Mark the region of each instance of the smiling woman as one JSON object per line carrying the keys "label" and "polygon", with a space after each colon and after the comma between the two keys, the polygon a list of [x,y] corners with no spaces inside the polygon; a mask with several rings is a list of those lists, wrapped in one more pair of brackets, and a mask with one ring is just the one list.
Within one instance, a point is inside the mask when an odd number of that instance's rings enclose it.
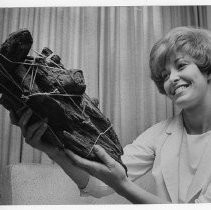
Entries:
{"label": "smiling woman", "polygon": [[[43,151],[63,168],[66,173],[75,181],[81,191],[81,195],[91,195],[95,197],[99,197],[107,195],[111,193],[112,189],[133,203],[188,203],[211,202],[211,169],[210,165],[211,153],[211,141],[207,141],[211,138],[211,84],[210,75],[211,71],[210,52],[211,49],[209,31],[187,27],[179,27],[171,30],[167,35],[156,43],[152,49],[150,57],[150,63],[152,78],[156,84],[160,92],[168,97],[177,105],[179,105],[182,110],[180,114],[154,125],[139,136],[132,144],[128,144],[124,149],[124,153],[121,158],[123,163],[127,166],[128,172],[128,177],[123,168],[119,163],[109,156],[103,148],[98,145],[93,146],[93,152],[101,161],[101,163],[85,159],[75,154],[71,151],[67,149],[63,150],[59,150],[40,141],[41,137],[45,132],[46,127],[38,125],[29,125],[29,121],[31,116],[30,111],[24,112],[18,124],[27,138],[27,142],[34,147]],[[132,182],[146,173],[151,170],[154,178],[156,191],[155,195],[147,192]]]}
{"label": "smiling woman", "polygon": [[[105,166],[99,165],[95,165],[84,160],[69,152],[71,159],[80,167],[112,187],[117,192],[131,201],[135,203],[162,203],[169,202],[176,203],[211,202],[210,192],[211,180],[211,168],[209,164],[211,156],[211,142],[209,140],[211,136],[211,58],[211,32],[203,29],[198,29],[187,27],[180,27],[171,30],[167,35],[156,43],[152,49],[150,56],[151,77],[154,81],[161,93],[166,95],[177,105],[182,109],[181,113],[177,116],[170,118],[151,127],[136,139],[132,144],[125,147],[122,159],[128,168],[128,172],[129,178],[123,176],[122,171],[118,170],[118,164],[113,162],[105,153],[102,149],[98,148],[96,152],[104,162]],[[155,180],[157,191],[157,197],[153,196],[134,185],[130,182],[148,171],[151,168]],[[91,177],[85,190],[93,194],[94,185],[98,186],[98,180],[94,182]],[[119,177],[118,181],[112,181]],[[110,165],[114,165],[111,169]],[[110,170],[110,175],[107,174]]]}
{"label": "smiling woman", "polygon": [[[133,202],[143,203],[164,202],[181,203],[210,201],[209,194],[211,187],[209,178],[211,173],[208,164],[210,159],[211,149],[208,141],[211,122],[210,105],[210,96],[204,97],[204,106],[196,106],[196,101],[192,103],[189,96],[193,97],[194,92],[192,88],[199,90],[199,82],[191,77],[184,77],[182,72],[188,70],[182,68],[189,65],[189,58],[194,58],[192,62],[200,71],[196,74],[201,74],[201,65],[209,52],[202,48],[203,53],[199,56],[193,52],[202,43],[198,38],[192,50],[185,43],[195,43],[187,40],[186,32],[197,35],[191,28],[175,29],[156,44],[157,51],[151,58],[155,64],[153,72],[158,74],[167,70],[161,77],[155,77],[154,80],[163,95],[160,95],[150,78],[150,70],[148,64],[150,50],[154,41],[163,36],[163,34],[175,26],[188,25],[207,27],[207,7],[159,7],[124,7],[32,8],[9,8],[1,9],[0,16],[1,22],[0,39],[3,41],[9,33],[20,28],[29,28],[35,40],[34,50],[38,51],[45,46],[49,47],[56,53],[60,54],[64,61],[64,65],[73,68],[83,69],[87,87],[87,93],[93,97],[99,97],[100,107],[105,115],[110,118],[119,137],[122,146],[126,146],[122,160],[128,167],[128,178],[122,173],[121,167],[110,159],[101,149],[95,150],[96,154],[103,158],[105,165],[99,165],[94,162],[85,162],[81,159],[74,158],[74,162],[68,156],[68,151],[59,150],[48,145],[43,145],[39,138],[45,131],[45,125],[39,124],[29,127],[26,121],[30,118],[29,114],[24,115],[19,124],[27,137],[27,141],[33,148],[28,146],[20,136],[20,132],[10,132],[17,127],[11,126],[5,111],[0,111],[2,122],[0,127],[1,141],[0,170],[7,164],[21,162],[35,162],[48,163],[57,162],[64,170],[83,190],[80,194],[88,194],[99,197],[110,193],[111,189],[97,179],[87,174],[86,170],[104,181]],[[139,190],[127,180],[135,180],[151,170],[156,183],[156,197]],[[167,100],[164,85],[168,78],[175,75],[177,79],[177,89],[171,83],[171,97],[179,96],[176,101],[181,100],[181,104],[184,109],[179,115],[148,128],[153,124],[172,116],[175,112],[175,108],[172,104],[171,100]],[[179,64],[173,63],[168,67],[167,62],[171,56],[170,50],[183,45],[184,49],[180,52],[190,56]],[[194,136],[191,134],[196,134],[197,140],[189,141]],[[145,132],[132,143],[135,138],[143,131]],[[164,59],[156,59],[163,54]],[[182,89],[192,81],[188,88]],[[180,44],[173,44],[180,39]],[[208,78],[206,86],[210,87]],[[115,176],[118,172],[121,176]],[[200,135],[205,132],[206,136]],[[36,149],[46,152],[42,153]]]}

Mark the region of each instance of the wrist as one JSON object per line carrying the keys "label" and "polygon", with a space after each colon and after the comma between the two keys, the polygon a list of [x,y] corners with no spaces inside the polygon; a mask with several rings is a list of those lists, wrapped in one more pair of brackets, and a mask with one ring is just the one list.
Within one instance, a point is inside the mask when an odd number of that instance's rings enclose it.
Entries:
{"label": "wrist", "polygon": [[117,187],[115,190],[117,193],[123,196],[123,193],[126,191],[124,190],[130,188],[133,183],[127,176],[125,179],[121,181],[121,182]]}
{"label": "wrist", "polygon": [[46,153],[50,159],[51,159],[56,162],[60,160],[61,158],[65,156],[65,155],[64,151],[57,147],[54,148],[47,152]]}

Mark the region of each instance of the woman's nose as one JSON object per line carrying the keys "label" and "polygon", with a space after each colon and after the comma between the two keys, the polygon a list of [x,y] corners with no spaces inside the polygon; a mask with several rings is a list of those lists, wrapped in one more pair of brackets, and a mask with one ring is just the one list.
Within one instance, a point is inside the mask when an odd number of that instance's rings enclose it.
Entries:
{"label": "woman's nose", "polygon": [[179,81],[180,77],[179,78],[179,73],[178,72],[173,70],[173,72],[172,70],[169,76],[169,80],[171,83],[175,83]]}

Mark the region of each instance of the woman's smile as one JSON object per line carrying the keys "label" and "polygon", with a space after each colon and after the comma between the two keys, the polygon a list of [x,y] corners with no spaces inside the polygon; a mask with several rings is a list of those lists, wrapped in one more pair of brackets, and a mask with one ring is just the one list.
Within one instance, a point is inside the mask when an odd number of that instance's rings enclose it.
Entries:
{"label": "woman's smile", "polygon": [[[178,85],[171,94],[171,96],[168,96],[177,104],[182,103],[180,102],[184,99],[184,95],[185,97],[186,95],[191,93],[189,93],[191,90],[191,85],[189,84],[185,84],[181,85]],[[183,98],[181,98],[182,96]]]}
{"label": "woman's smile", "polygon": [[176,96],[181,93],[185,90],[190,87],[191,83],[189,84],[182,84],[176,85],[173,89],[172,87],[171,94],[171,95]]}

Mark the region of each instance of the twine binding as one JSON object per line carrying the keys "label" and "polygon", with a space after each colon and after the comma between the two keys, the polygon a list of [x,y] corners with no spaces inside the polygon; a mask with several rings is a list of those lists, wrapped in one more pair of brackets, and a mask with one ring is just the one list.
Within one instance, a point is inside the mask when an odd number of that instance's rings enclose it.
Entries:
{"label": "twine binding", "polygon": [[[46,64],[47,65],[36,64],[34,59],[32,63],[18,62],[16,62],[12,61],[2,54],[0,52],[0,56],[1,56],[6,60],[11,63],[17,64],[21,64],[30,66],[23,78],[21,83],[23,83],[26,77],[29,73],[31,71],[32,71],[30,84],[29,88],[31,88],[29,90],[31,94],[27,96],[23,95],[22,94],[22,98],[27,98],[31,96],[40,95],[59,96],[68,97],[81,112],[84,116],[85,114],[85,109],[87,104],[85,103],[83,104],[83,108],[81,109],[74,101],[71,97],[81,97],[86,98],[86,99],[91,101],[91,100],[88,95],[85,94],[81,95],[68,94],[65,90],[61,85],[59,81],[55,78],[55,79],[58,83],[64,92],[64,94],[59,94],[55,91],[56,92],[44,93],[39,92],[37,93],[31,93],[33,88],[33,87],[36,77],[38,69],[38,66],[45,67],[43,68],[55,69],[55,67],[51,67]],[[24,92],[22,89],[16,82],[9,74],[1,63],[0,62],[1,71],[2,69],[1,73],[16,86],[20,89],[22,93]],[[92,151],[94,146],[98,141],[100,137],[108,132],[108,130],[112,128],[111,124],[104,132],[100,132],[97,128],[97,130],[99,134],[89,152],[88,153],[87,158],[91,153]],[[4,89],[23,104],[28,107],[26,103],[22,101],[9,90],[4,85],[0,84]],[[55,137],[60,145],[63,150],[65,147],[64,145],[59,139],[55,133],[49,125],[48,126],[48,127]],[[51,60],[59,69],[63,69],[61,67],[53,61]],[[43,55],[32,49],[32,50],[40,56],[44,57]],[[36,116],[42,120],[39,115],[35,112],[34,113]],[[91,103],[91,104],[95,110],[97,107]],[[34,70],[35,66],[36,68],[34,73]]]}

